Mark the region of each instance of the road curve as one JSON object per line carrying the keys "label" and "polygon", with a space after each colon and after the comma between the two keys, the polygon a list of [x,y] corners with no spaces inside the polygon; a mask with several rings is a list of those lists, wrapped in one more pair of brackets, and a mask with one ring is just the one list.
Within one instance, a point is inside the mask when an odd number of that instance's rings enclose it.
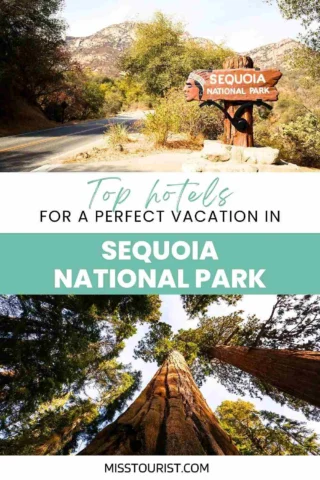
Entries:
{"label": "road curve", "polygon": [[129,115],[123,114],[113,118],[87,121],[79,124],[62,126],[54,128],[12,136],[4,137],[0,137],[0,172],[11,172],[32,171],[47,164],[52,163],[61,156],[70,154],[74,151],[79,149],[84,151],[95,143],[102,139],[103,134],[111,123],[123,123],[129,125],[137,120],[139,116]]}

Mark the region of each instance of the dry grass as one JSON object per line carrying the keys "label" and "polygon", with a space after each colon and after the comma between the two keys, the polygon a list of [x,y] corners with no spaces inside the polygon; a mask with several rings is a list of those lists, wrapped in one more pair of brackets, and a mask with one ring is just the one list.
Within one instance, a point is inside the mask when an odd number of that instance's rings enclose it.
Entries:
{"label": "dry grass", "polygon": [[101,148],[94,148],[87,152],[81,153],[74,157],[66,159],[63,163],[67,164],[72,163],[92,162],[120,160],[124,158],[141,157],[156,153],[162,153],[169,150],[172,153],[176,152],[183,153],[189,153],[192,151],[198,151],[202,149],[203,143],[202,137],[194,139],[187,139],[180,135],[175,135],[170,138],[166,146],[162,147],[156,147],[153,142],[144,135],[136,133],[137,134],[129,134],[126,142],[122,144],[123,150],[116,150],[112,144]]}

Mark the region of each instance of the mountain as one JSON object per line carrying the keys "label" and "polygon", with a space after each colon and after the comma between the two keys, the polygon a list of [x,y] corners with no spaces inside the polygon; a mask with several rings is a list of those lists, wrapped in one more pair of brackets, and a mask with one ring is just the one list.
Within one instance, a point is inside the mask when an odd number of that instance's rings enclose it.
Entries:
{"label": "mountain", "polygon": [[[84,37],[67,37],[68,45],[74,59],[79,62],[82,66],[87,67],[96,72],[111,77],[119,76],[120,73],[118,65],[118,61],[120,56],[132,43],[135,37],[135,28],[137,24],[134,22],[126,22],[109,26],[90,36]],[[285,68],[286,64],[286,56],[300,44],[292,39],[286,39],[279,42],[257,48],[245,53],[253,58],[256,67],[264,68],[279,67]],[[197,37],[195,40],[204,45],[211,41],[207,39]],[[185,38],[192,38],[186,31]]]}
{"label": "mountain", "polygon": [[251,57],[254,61],[255,66],[261,68],[285,68],[288,64],[288,58],[294,49],[300,46],[300,43],[292,39],[285,39],[279,42],[270,44],[257,48],[245,53],[247,55]]}
{"label": "mountain", "polygon": [[136,23],[132,22],[125,22],[123,23],[109,26],[90,36],[84,37],[67,37],[67,43],[74,60],[78,61],[83,67],[87,67],[94,71],[110,77],[118,76],[120,72],[117,65],[119,58],[123,51],[127,49],[132,43],[134,39],[134,32]]}

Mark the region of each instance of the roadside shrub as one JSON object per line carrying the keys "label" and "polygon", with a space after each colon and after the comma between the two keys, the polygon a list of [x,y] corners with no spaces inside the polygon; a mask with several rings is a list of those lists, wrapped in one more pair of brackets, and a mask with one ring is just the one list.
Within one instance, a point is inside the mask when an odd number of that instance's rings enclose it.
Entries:
{"label": "roadside shrub", "polygon": [[306,115],[298,117],[296,120],[291,122],[286,125],[282,125],[281,129],[283,138],[287,141],[289,145],[288,156],[291,161],[298,157],[300,165],[320,168],[320,119],[311,113],[307,113]]}
{"label": "roadside shrub", "polygon": [[125,143],[129,141],[129,132],[127,126],[123,124],[117,123],[119,124],[111,124],[107,131],[105,132],[106,138],[107,136],[108,143],[111,148],[116,148],[117,146],[121,146]]}
{"label": "roadside shrub", "polygon": [[164,98],[160,100],[153,113],[147,115],[144,129],[144,133],[152,139],[156,145],[163,146],[167,144],[170,134],[175,134],[179,133],[184,134],[191,140],[201,135],[207,138],[216,138],[223,132],[223,118],[217,110],[209,107],[200,108],[198,102],[187,103],[181,89],[171,89]]}
{"label": "roadside shrub", "polygon": [[262,146],[269,146],[280,149],[280,158],[291,163],[297,164],[301,166],[320,168],[320,118],[310,112],[305,115],[296,117],[293,121],[286,123],[279,123],[270,121],[262,122],[255,127],[255,135],[256,143]]}
{"label": "roadside shrub", "polygon": [[167,143],[170,133],[176,133],[179,131],[180,123],[180,115],[176,102],[170,102],[169,95],[160,101],[154,112],[147,115],[143,132],[154,141],[155,145],[159,146],[163,146]]}

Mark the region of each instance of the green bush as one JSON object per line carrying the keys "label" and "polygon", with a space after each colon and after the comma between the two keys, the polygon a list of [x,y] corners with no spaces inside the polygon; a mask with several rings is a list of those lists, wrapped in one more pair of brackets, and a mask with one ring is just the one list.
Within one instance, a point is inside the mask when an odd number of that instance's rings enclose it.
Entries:
{"label": "green bush", "polygon": [[303,166],[320,168],[320,118],[310,112],[302,116],[299,116],[290,122],[286,123],[281,123],[277,122],[273,123],[269,120],[258,124],[255,129],[255,139],[256,143],[262,146],[269,146],[280,149],[280,156],[283,160]]}
{"label": "green bush", "polygon": [[216,138],[223,132],[223,119],[219,112],[211,107],[200,108],[198,102],[187,103],[181,90],[173,89],[168,92],[164,98],[159,101],[154,113],[147,115],[144,129],[144,133],[152,139],[156,145],[163,146],[167,144],[170,134],[182,133],[186,135],[189,139],[193,139],[201,135],[207,138]]}
{"label": "green bush", "polygon": [[287,155],[291,161],[298,158],[301,165],[308,166],[312,166],[320,168],[320,116],[318,119],[313,113],[307,113],[306,115],[300,116],[295,120],[281,127],[281,132],[282,136],[289,145],[289,147]]}

